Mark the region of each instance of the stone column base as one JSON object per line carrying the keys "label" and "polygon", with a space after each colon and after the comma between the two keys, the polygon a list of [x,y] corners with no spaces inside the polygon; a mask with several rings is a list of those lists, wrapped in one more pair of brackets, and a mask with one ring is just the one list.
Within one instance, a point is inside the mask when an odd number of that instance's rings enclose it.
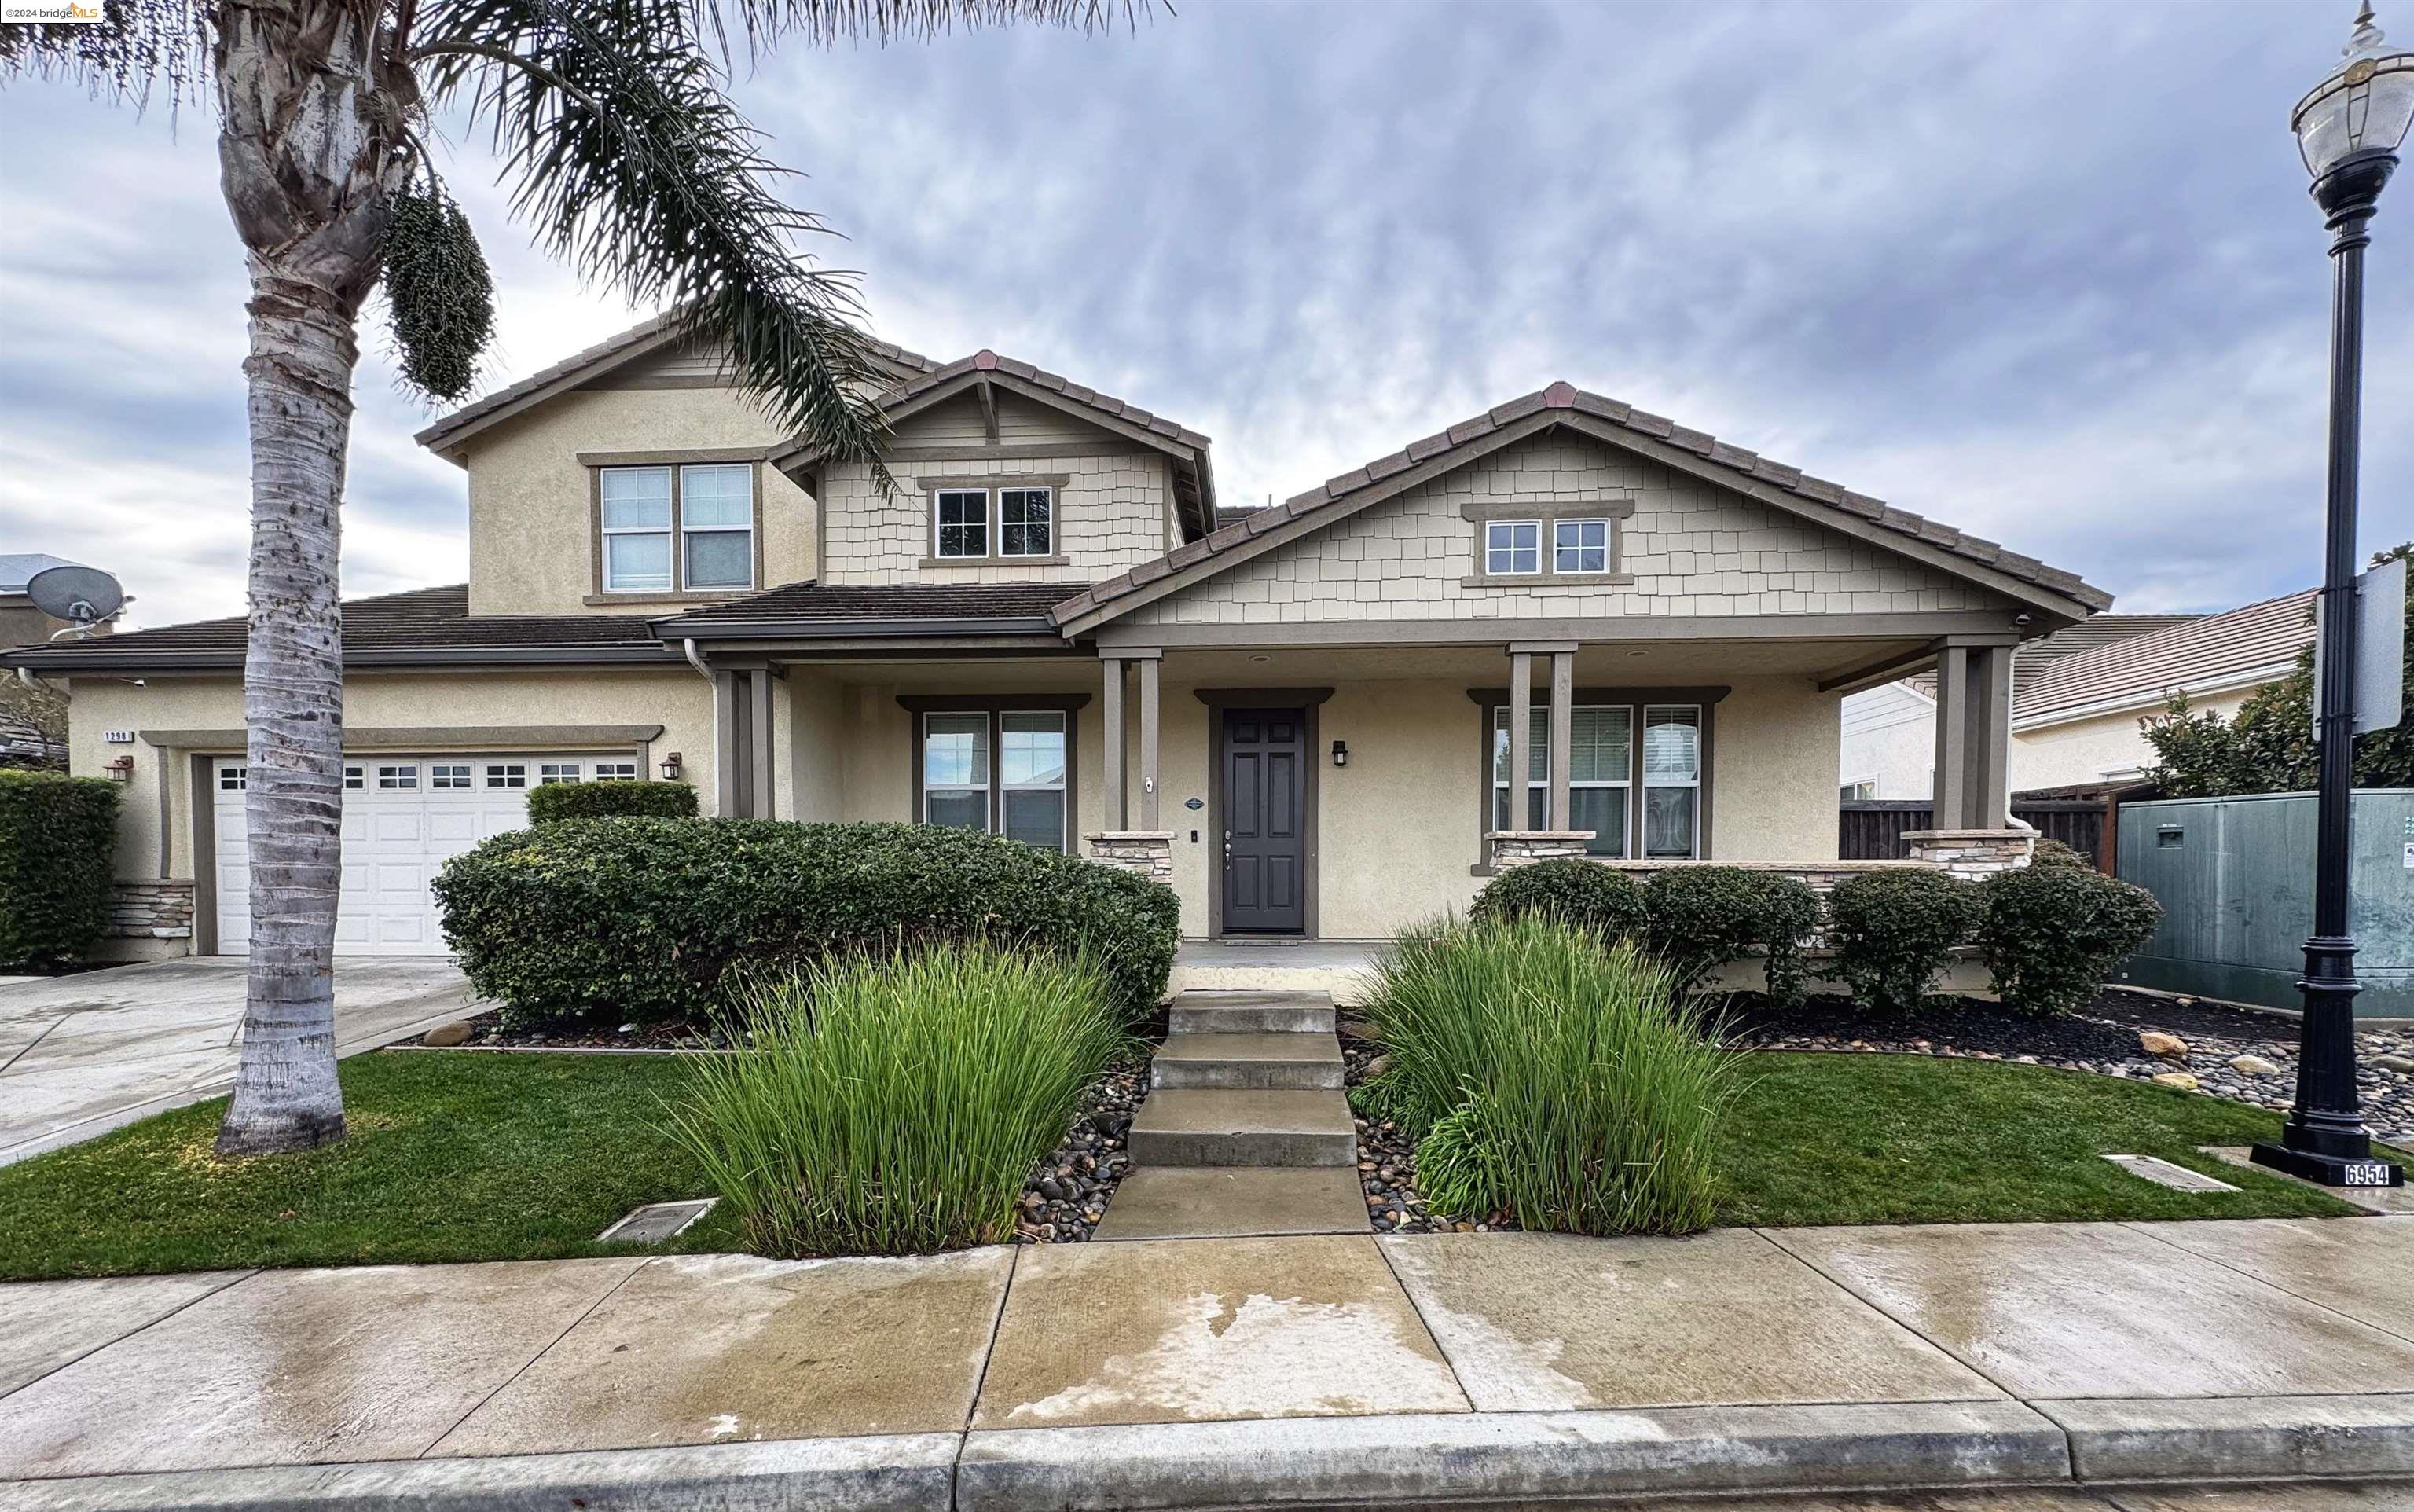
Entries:
{"label": "stone column base", "polygon": [[1493,868],[1498,871],[1550,860],[1585,858],[1588,842],[1595,837],[1596,831],[1517,831],[1487,832],[1486,838]]}
{"label": "stone column base", "polygon": [[1974,881],[1989,875],[2029,865],[2034,850],[2035,835],[2031,830],[1936,830],[1906,832],[1901,836],[1911,848],[1913,859],[1931,864],[1950,875]]}
{"label": "stone column base", "polygon": [[154,880],[138,882],[121,881],[114,883],[108,934],[113,936],[156,939],[188,939],[192,936],[195,902],[195,883],[184,880]]}
{"label": "stone column base", "polygon": [[1090,859],[1098,863],[1130,871],[1169,886],[1172,883],[1172,831],[1097,831],[1084,835]]}

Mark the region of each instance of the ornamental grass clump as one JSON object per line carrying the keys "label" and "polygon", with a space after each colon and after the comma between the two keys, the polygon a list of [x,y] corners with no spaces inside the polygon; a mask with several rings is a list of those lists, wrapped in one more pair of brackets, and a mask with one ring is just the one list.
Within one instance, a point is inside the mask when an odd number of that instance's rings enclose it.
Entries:
{"label": "ornamental grass clump", "polygon": [[741,1051],[698,1057],[691,1090],[671,1111],[669,1133],[697,1157],[754,1251],[778,1258],[923,1253],[1010,1239],[1016,1202],[1035,1163],[1062,1141],[1087,1090],[1127,1041],[1104,978],[1090,963],[997,942],[974,941],[882,956],[846,958],[758,983],[746,994],[729,1026]]}
{"label": "ornamental grass clump", "polygon": [[1630,940],[1610,942],[1542,914],[1454,923],[1400,937],[1381,959],[1366,1017],[1391,1055],[1380,1099],[1416,1136],[1419,1184],[1438,1211],[1468,1218],[1506,1210],[1523,1228],[1598,1235],[1689,1233],[1708,1226],[1713,1209],[1719,1122],[1736,1088],[1733,1060],[1688,1017],[1670,970]]}

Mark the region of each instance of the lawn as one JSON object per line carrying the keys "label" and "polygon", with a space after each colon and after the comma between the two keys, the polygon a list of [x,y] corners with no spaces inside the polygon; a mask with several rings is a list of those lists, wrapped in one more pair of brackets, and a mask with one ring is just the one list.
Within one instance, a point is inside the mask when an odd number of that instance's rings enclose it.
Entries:
{"label": "lawn", "polygon": [[[209,1152],[222,1100],[164,1114],[93,1142],[0,1170],[0,1279],[28,1279],[271,1265],[545,1258],[609,1252],[591,1236],[638,1203],[707,1194],[703,1175],[660,1130],[663,1098],[678,1095],[690,1069],[671,1056],[386,1052],[342,1062],[352,1137],[305,1155],[219,1162]],[[2198,1144],[2244,1144],[2275,1131],[2278,1119],[2251,1109],[2148,1085],[2007,1064],[1904,1056],[1761,1053],[1749,1057],[1747,1085],[1724,1130],[1719,1222],[1782,1224],[2337,1215],[2350,1210],[2317,1191],[2198,1156]],[[2245,1189],[2237,1194],[2184,1195],[2140,1181],[2094,1158],[2105,1151],[2152,1154],[2211,1172]],[[735,1232],[709,1218],[678,1243],[684,1250],[736,1249]]]}

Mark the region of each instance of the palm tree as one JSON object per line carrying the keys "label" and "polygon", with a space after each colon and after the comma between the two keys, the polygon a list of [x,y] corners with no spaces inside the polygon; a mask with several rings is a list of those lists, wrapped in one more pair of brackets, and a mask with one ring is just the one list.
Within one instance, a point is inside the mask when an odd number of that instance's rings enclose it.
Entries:
{"label": "palm tree", "polygon": [[404,381],[440,400],[465,396],[492,330],[491,283],[469,226],[442,188],[429,143],[446,119],[490,137],[520,217],[552,253],[640,305],[667,305],[692,338],[726,348],[733,377],[778,423],[837,456],[877,462],[883,428],[864,397],[878,384],[853,281],[802,256],[797,242],[827,228],[776,196],[758,136],[723,93],[730,64],[794,35],[824,47],[847,38],[923,38],[950,28],[1025,21],[1097,30],[1113,4],[1129,24],[1143,0],[110,0],[102,22],[0,27],[0,74],[69,78],[138,108],[157,93],[216,105],[222,193],[247,254],[252,525],[245,691],[252,933],[240,1070],[216,1147],[225,1156],[303,1149],[341,1138],[345,1124],[335,1068],[332,947],[338,891],[342,665],[338,604],[338,539],[360,313],[382,277]]}

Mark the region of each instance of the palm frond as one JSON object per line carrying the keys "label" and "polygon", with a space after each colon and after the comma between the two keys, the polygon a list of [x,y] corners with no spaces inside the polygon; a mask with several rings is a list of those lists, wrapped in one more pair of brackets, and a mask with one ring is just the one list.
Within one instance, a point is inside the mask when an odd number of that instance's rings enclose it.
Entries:
{"label": "palm frond", "polygon": [[1110,28],[1118,22],[1130,28],[1153,7],[1153,0],[692,0],[700,29],[723,40],[733,15],[751,50],[758,50],[785,37],[800,37],[821,47],[858,38],[881,43],[927,39],[961,28],[968,31],[1021,23],[1060,26],[1090,34]]}
{"label": "palm frond", "polygon": [[17,75],[81,82],[96,96],[142,106],[162,87],[172,104],[199,97],[208,74],[210,5],[207,0],[82,0],[101,7],[102,18],[94,22],[20,23],[0,25],[0,78]]}
{"label": "palm frond", "polygon": [[490,130],[514,190],[513,208],[548,250],[642,306],[669,306],[690,339],[726,347],[732,378],[791,434],[841,458],[876,461],[884,428],[867,396],[887,383],[865,332],[854,277],[820,267],[799,244],[828,228],[772,192],[777,168],[760,151],[761,137],[732,105],[688,0],[451,0],[422,13],[414,52],[429,99],[466,104],[476,128]]}

